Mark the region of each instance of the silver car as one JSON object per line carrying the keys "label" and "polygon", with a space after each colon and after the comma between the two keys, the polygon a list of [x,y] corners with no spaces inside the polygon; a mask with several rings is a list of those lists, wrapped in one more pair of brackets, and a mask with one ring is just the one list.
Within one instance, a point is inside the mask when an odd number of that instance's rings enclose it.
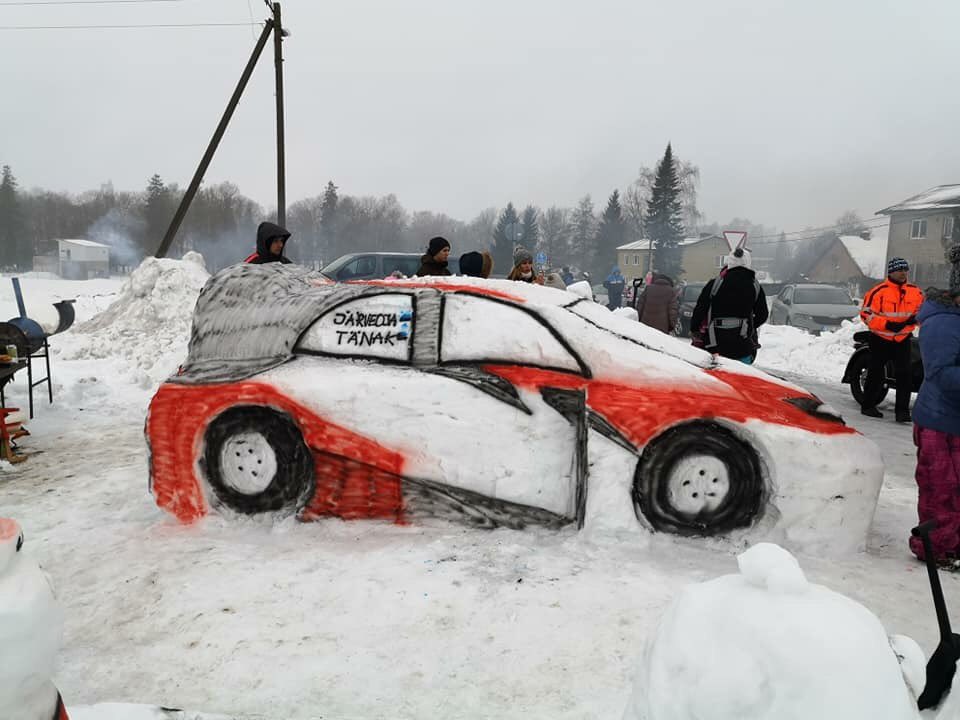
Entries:
{"label": "silver car", "polygon": [[772,302],[770,313],[770,323],[789,325],[800,328],[816,335],[838,329],[842,321],[856,318],[860,309],[845,289],[825,284],[790,284],[785,286]]}

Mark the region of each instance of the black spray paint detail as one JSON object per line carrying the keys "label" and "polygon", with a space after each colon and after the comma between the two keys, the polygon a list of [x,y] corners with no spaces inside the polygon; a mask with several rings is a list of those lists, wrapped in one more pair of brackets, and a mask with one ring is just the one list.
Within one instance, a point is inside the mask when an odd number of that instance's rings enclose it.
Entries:
{"label": "black spray paint detail", "polygon": [[590,428],[613,442],[619,446],[635,455],[639,456],[637,449],[630,441],[605,418],[591,409],[588,413],[588,423]]}
{"label": "black spray paint detail", "polygon": [[449,365],[424,370],[430,373],[466,383],[504,403],[512,406],[528,415],[532,415],[532,411],[523,403],[515,387],[505,379],[487,372],[478,367],[467,365]]}
{"label": "black spray paint detail", "polygon": [[[760,462],[754,450],[725,427],[713,422],[692,422],[671,428],[648,444],[637,466],[633,490],[635,510],[638,518],[645,517],[656,530],[685,535],[709,536],[722,534],[738,528],[749,527],[759,516],[768,499]],[[707,456],[715,458],[726,465],[729,482],[729,490],[720,505],[713,511],[703,511],[693,516],[680,512],[673,504],[668,480],[677,463],[690,456]]]}
{"label": "black spray paint detail", "polygon": [[476,527],[487,529],[502,527],[521,530],[529,526],[535,526],[557,529],[571,523],[573,519],[539,508],[489,497],[473,491],[449,486],[423,479],[404,478],[403,486],[404,508],[409,515],[422,515],[461,522]]}
{"label": "black spray paint detail", "polygon": [[[305,444],[299,429],[288,415],[268,407],[248,405],[232,407],[215,418],[208,427],[204,436],[204,448],[200,463],[201,469],[217,499],[232,510],[250,515],[268,512],[294,512],[305,506],[315,487],[315,474],[312,454]],[[261,433],[276,457],[276,473],[269,485],[261,492],[254,494],[242,493],[225,483],[221,466],[221,456],[225,444],[237,435],[252,432]]]}
{"label": "black spray paint detail", "polygon": [[367,347],[395,347],[406,341],[408,334],[399,332],[395,333],[380,331],[354,330],[337,330],[337,345],[341,346],[362,348]]}
{"label": "black spray paint detail", "polygon": [[541,388],[541,395],[545,403],[559,413],[576,428],[575,450],[576,478],[575,513],[578,529],[582,529],[585,522],[589,467],[586,398],[585,391],[554,388]]}

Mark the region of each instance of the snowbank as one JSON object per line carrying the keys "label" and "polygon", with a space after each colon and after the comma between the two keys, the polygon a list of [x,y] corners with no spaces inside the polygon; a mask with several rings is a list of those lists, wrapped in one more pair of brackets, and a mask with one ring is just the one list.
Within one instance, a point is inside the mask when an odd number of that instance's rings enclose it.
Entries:
{"label": "snowbank", "polygon": [[759,336],[761,346],[756,363],[761,370],[782,371],[821,378],[829,382],[839,382],[854,350],[853,333],[866,329],[861,322],[844,321],[837,331],[814,336],[792,326],[761,326]]}
{"label": "snowbank", "polygon": [[194,306],[199,293],[209,276],[201,254],[190,252],[181,260],[147,258],[131,275],[111,305],[102,312],[63,335],[59,343],[61,360],[120,360],[120,375],[144,387],[156,385],[175,371],[186,354]]}
{"label": "snowbank", "polygon": [[689,718],[709,718],[713,720],[807,720],[811,718],[846,720],[911,720],[919,717],[914,695],[904,676],[914,679],[923,671],[923,653],[910,638],[897,637],[897,646],[906,649],[903,669],[880,620],[866,608],[841,594],[808,582],[795,559],[781,547],[761,543],[738,557],[740,572],[686,588],[667,611],[645,649],[625,720],[679,720]]}

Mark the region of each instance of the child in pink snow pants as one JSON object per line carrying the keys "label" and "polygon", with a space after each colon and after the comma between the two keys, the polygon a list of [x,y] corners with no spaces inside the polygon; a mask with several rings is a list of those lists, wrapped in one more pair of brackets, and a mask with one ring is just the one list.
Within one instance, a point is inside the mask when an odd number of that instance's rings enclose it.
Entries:
{"label": "child in pink snow pants", "polygon": [[[915,444],[917,448],[918,517],[921,523],[933,519],[939,524],[931,535],[932,547],[938,563],[952,567],[960,557],[960,271],[956,264],[949,291],[930,289],[917,315],[920,326],[920,344],[925,376],[913,410]],[[918,538],[910,538],[910,548],[918,558],[924,559],[923,547]]]}

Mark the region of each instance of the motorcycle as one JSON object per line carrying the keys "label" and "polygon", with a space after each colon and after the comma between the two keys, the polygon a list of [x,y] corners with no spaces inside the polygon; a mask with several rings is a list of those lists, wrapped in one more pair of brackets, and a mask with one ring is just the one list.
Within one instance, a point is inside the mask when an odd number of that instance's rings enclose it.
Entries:
{"label": "motorcycle", "polygon": [[[854,334],[855,350],[847,365],[841,382],[850,385],[851,393],[858,404],[864,407],[864,390],[870,358],[869,340],[871,333],[867,331],[861,331]],[[911,339],[911,370],[912,392],[918,392],[923,381],[924,373],[919,345],[915,340]],[[885,367],[885,377],[880,389],[879,396],[868,404],[875,406],[884,400],[890,389],[896,387],[892,361],[888,361]]]}

